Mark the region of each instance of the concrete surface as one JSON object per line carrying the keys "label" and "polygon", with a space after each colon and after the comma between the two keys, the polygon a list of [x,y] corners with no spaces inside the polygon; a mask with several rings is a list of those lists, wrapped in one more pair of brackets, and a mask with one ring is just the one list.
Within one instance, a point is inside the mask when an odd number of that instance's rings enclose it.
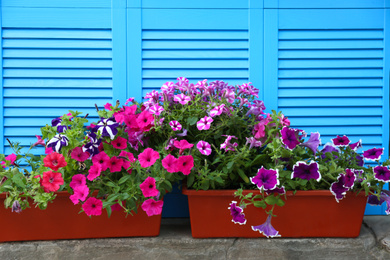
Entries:
{"label": "concrete surface", "polygon": [[59,259],[108,259],[112,260],[129,259],[135,259],[139,260],[146,259],[197,259],[201,260],[208,259],[268,259],[272,260],[283,259],[316,259],[354,259],[390,259],[390,216],[365,216],[359,237],[346,239],[336,238],[294,239],[287,238],[267,239],[222,238],[210,239],[192,239],[189,219],[163,219],[160,236],[149,238],[127,238],[93,239],[49,241],[21,242],[0,243],[0,260],[25,259],[48,259],[52,260]]}

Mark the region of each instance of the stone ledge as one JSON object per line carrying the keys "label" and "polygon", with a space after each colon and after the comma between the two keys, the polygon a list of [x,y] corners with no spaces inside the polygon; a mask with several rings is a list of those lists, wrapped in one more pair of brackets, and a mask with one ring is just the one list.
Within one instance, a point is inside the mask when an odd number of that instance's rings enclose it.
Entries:
{"label": "stone ledge", "polygon": [[69,240],[49,241],[19,242],[0,243],[0,259],[81,259],[110,259],[114,260],[127,259],[230,259],[321,259],[390,259],[389,247],[390,241],[390,218],[383,216],[366,216],[359,237],[355,238],[328,238],[294,239],[286,238],[266,239],[224,238],[196,239],[192,238],[191,233],[189,219],[163,219],[160,236],[149,238],[122,238]]}

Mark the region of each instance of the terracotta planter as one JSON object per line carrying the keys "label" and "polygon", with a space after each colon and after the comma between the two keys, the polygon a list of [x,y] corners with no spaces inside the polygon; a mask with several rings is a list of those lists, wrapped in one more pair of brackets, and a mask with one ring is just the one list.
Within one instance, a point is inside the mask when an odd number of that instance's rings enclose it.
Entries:
{"label": "terracotta planter", "polygon": [[[282,207],[275,207],[274,214],[278,216],[272,218],[272,224],[282,237],[355,237],[359,236],[365,209],[367,199],[363,191],[357,196],[353,193],[348,193],[346,197],[337,204],[334,197],[328,190],[318,191],[298,191],[294,196],[291,191],[287,195],[287,203]],[[244,210],[247,221],[246,225],[233,224],[228,204],[233,200],[238,201],[233,195],[234,190],[219,190],[201,191],[189,190],[184,187],[182,193],[188,195],[192,236],[196,238],[223,237],[263,237],[263,235],[252,230],[251,226],[259,225],[264,223],[267,216],[262,208],[248,207]],[[248,194],[249,192],[258,193],[259,191],[254,190],[252,191],[245,191],[244,194]]]}
{"label": "terracotta planter", "polygon": [[[80,209],[80,205],[73,205],[69,198],[69,193],[65,192],[59,192],[54,202],[49,204],[46,210],[41,210],[38,208],[29,208],[18,214],[6,209],[2,206],[0,208],[0,221],[1,225],[0,242],[11,241],[44,240],[70,239],[93,238],[120,237],[151,236],[158,236],[160,231],[161,215],[157,216],[148,217],[142,209],[138,210],[138,214],[125,216],[127,215],[123,212],[114,211],[109,219],[104,209],[101,216],[95,216],[89,217],[84,213],[79,213]],[[3,205],[6,194],[0,194],[0,203]]]}

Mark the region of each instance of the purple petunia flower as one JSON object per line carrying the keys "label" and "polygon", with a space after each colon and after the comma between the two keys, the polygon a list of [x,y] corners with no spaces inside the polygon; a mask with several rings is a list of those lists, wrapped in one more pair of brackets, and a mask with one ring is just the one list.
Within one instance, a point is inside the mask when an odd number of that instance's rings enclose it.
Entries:
{"label": "purple petunia flower", "polygon": [[223,135],[221,136],[225,136],[227,137],[225,141],[221,144],[220,149],[220,150],[225,149],[225,151],[235,151],[235,147],[239,146],[238,145],[238,143],[236,143],[236,142],[232,144],[231,141],[234,137],[234,139],[238,139],[238,138],[232,135]]}
{"label": "purple petunia flower", "polygon": [[228,210],[229,208],[232,218],[232,222],[235,222],[233,223],[242,225],[246,224],[245,214],[243,212],[243,208],[239,206],[237,206],[237,202],[236,201],[232,201],[229,205]]}
{"label": "purple petunia flower", "polygon": [[277,230],[271,225],[271,220],[272,216],[273,215],[269,214],[265,223],[257,226],[252,226],[252,230],[254,231],[258,231],[268,238],[271,237],[271,238],[275,237],[279,237],[281,236]]}
{"label": "purple petunia flower", "polygon": [[224,109],[225,105],[226,104],[222,104],[218,106],[217,106],[212,109],[211,110],[209,114],[211,118],[212,117],[213,117],[221,115]]}
{"label": "purple petunia flower", "polygon": [[383,155],[384,148],[374,148],[367,150],[363,152],[363,155],[364,159],[373,161],[380,160],[382,153]]}
{"label": "purple petunia flower", "polygon": [[331,139],[334,145],[337,146],[348,146],[350,142],[350,141],[346,135],[345,135],[341,137],[338,134],[337,137],[333,139]]}
{"label": "purple petunia flower", "polygon": [[298,145],[300,144],[298,137],[299,130],[291,128],[285,126],[285,127],[282,128],[281,133],[281,138],[282,142],[286,147],[287,149],[292,150]]}
{"label": "purple petunia flower", "polygon": [[233,90],[226,88],[225,88],[222,93],[222,98],[225,98],[229,103],[233,103],[235,99],[235,92]]}
{"label": "purple petunia flower", "polygon": [[185,94],[182,93],[174,96],[174,101],[179,103],[183,105],[186,105],[190,100],[191,102],[191,98],[190,97],[185,95]]}
{"label": "purple petunia flower", "polygon": [[[328,143],[326,144],[325,145],[321,151],[322,155],[321,153],[321,158],[324,159],[326,158],[326,154],[327,152],[331,153],[336,152],[338,153],[339,151],[340,150],[332,145],[334,144]],[[335,155],[334,155],[333,156],[335,159],[339,157]]]}
{"label": "purple petunia flower", "polygon": [[199,150],[201,154],[206,155],[210,155],[212,151],[211,146],[208,142],[204,141],[200,140],[202,141],[199,141],[197,145],[197,149]]}
{"label": "purple petunia flower", "polygon": [[111,118],[106,119],[102,118],[97,124],[96,127],[95,127],[97,131],[101,133],[102,136],[109,136],[111,140],[113,140],[118,132],[117,127],[120,125]]}
{"label": "purple petunia flower", "polygon": [[183,129],[183,132],[179,134],[176,134],[176,136],[178,136],[182,137],[187,136],[188,129],[187,131],[187,129]]}
{"label": "purple petunia flower", "polygon": [[279,186],[279,179],[278,181],[279,174],[277,168],[276,170],[272,169],[267,170],[262,166],[258,171],[256,175],[256,176],[250,178],[251,182],[259,188],[260,190],[263,189],[266,191],[275,189],[278,184]]}
{"label": "purple petunia flower", "polygon": [[344,186],[347,188],[352,189],[354,185],[356,178],[355,170],[351,169],[346,169],[345,172]]}
{"label": "purple petunia flower", "polygon": [[337,202],[345,197],[346,193],[349,189],[349,188],[345,186],[345,181],[346,179],[344,174],[340,174],[336,182],[332,183],[330,189],[331,193],[334,195]]}
{"label": "purple petunia flower", "polygon": [[89,152],[92,156],[98,154],[99,152],[99,148],[98,148],[101,142],[101,139],[97,139],[97,135],[94,133],[90,133],[87,135],[90,141],[82,147],[84,153],[85,151]]}
{"label": "purple petunia flower", "polygon": [[66,136],[61,134],[57,134],[47,143],[47,147],[51,147],[55,152],[59,153],[61,149],[63,146],[67,146],[69,142],[69,140]]}
{"label": "purple petunia flower", "polygon": [[362,140],[360,139],[359,141],[355,143],[349,144],[349,146],[352,150],[356,151],[361,148],[362,148]]}
{"label": "purple petunia flower", "polygon": [[385,211],[388,216],[390,213],[390,192],[385,190],[382,190],[380,195],[379,198],[375,195],[370,195],[367,202],[368,204],[377,206],[383,204],[381,203],[386,202],[387,207],[386,211]]}
{"label": "purple petunia flower", "polygon": [[299,178],[308,180],[313,179],[320,181],[321,179],[321,175],[319,171],[319,167],[317,162],[311,160],[310,165],[303,161],[298,161],[293,167],[293,173],[292,171],[291,179],[295,178]]}
{"label": "purple petunia flower", "polygon": [[275,187],[274,189],[270,190],[267,191],[268,194],[276,194],[274,193],[280,194],[282,195],[286,193],[285,187],[283,186],[281,187]]}
{"label": "purple petunia flower", "polygon": [[57,127],[57,131],[58,133],[62,133],[66,131],[68,128],[67,126],[61,125],[62,119],[59,117],[52,120],[52,125],[53,127]]}
{"label": "purple petunia flower", "polygon": [[174,121],[170,121],[169,125],[170,125],[173,131],[180,131],[182,129],[182,125],[177,121],[173,120]]}
{"label": "purple petunia flower", "polygon": [[205,117],[200,119],[197,123],[197,126],[198,130],[208,130],[210,128],[211,124],[213,121],[214,120],[210,117],[206,116]]}
{"label": "purple petunia flower", "polygon": [[308,141],[300,144],[302,146],[309,148],[313,153],[315,155],[317,151],[318,147],[321,143],[320,134],[319,132],[314,132],[316,133],[311,133],[310,137]]}
{"label": "purple petunia flower", "polygon": [[373,168],[374,174],[374,178],[379,181],[388,182],[390,182],[390,172],[388,168],[384,166],[377,166]]}
{"label": "purple petunia flower", "polygon": [[159,116],[164,110],[164,108],[158,104],[155,104],[149,108],[149,112],[154,115]]}
{"label": "purple petunia flower", "polygon": [[250,144],[249,149],[249,150],[253,148],[254,147],[260,147],[262,146],[262,142],[258,140],[253,137],[248,138],[246,137],[247,142],[246,143],[245,145]]}
{"label": "purple petunia flower", "polygon": [[265,114],[262,112],[264,111],[266,107],[264,106],[264,102],[259,100],[256,100],[252,102],[254,103],[249,105],[249,109],[245,116],[247,116],[251,114],[254,114],[252,115],[257,116],[261,114]]}

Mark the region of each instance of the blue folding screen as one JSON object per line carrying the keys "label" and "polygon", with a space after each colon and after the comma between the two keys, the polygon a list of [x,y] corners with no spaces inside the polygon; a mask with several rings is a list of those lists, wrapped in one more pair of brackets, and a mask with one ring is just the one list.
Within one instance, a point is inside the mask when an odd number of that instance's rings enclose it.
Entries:
{"label": "blue folding screen", "polygon": [[[129,96],[141,100],[145,93],[158,88],[167,81],[173,81],[181,75],[195,81],[205,79],[211,80],[224,80],[232,84],[251,82],[260,90],[260,98],[264,100],[268,110],[282,110],[291,120],[293,126],[309,131],[321,131],[323,144],[338,134],[346,134],[354,141],[363,140],[364,148],[385,147],[388,152],[389,134],[389,56],[388,29],[390,0],[344,0],[340,1],[276,0],[237,1],[233,0],[193,1],[171,0],[56,0],[0,0],[0,31],[2,91],[0,98],[0,152],[8,154],[10,150],[5,138],[21,141],[26,146],[33,142],[40,127],[71,109],[89,113],[92,119],[96,118],[95,103],[102,107],[106,102],[125,101]],[[185,204],[182,212],[164,211],[165,216],[186,216]],[[384,209],[368,208],[368,213],[381,213]],[[171,199],[183,202],[177,190]]]}

